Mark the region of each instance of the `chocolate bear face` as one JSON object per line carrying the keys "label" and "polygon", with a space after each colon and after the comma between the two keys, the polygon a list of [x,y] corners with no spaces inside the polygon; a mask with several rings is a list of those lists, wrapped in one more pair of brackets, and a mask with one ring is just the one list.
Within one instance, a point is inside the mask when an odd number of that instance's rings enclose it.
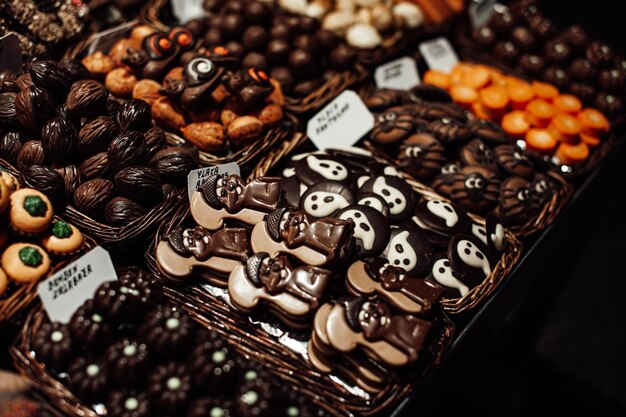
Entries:
{"label": "chocolate bear face", "polygon": [[494,152],[496,161],[499,167],[504,171],[510,175],[518,176],[530,180],[534,175],[535,171],[532,163],[520,148],[512,145],[502,145],[495,148]]}
{"label": "chocolate bear face", "polygon": [[475,166],[482,166],[491,171],[497,173],[498,170],[493,151],[479,139],[474,139],[462,148],[460,152],[460,160],[464,165]]}
{"label": "chocolate bear face", "polygon": [[446,162],[445,149],[434,136],[428,133],[420,133],[409,136],[400,147],[400,152],[398,156],[399,165],[405,169],[412,175],[419,179],[427,179],[435,176]]}
{"label": "chocolate bear face", "polygon": [[398,107],[392,107],[379,115],[376,119],[375,125],[370,136],[372,140],[382,144],[394,144],[406,139],[410,135],[414,132],[416,128],[413,115],[400,112]]}
{"label": "chocolate bear face", "polygon": [[500,182],[494,173],[480,166],[469,166],[461,169],[461,171],[455,174],[451,190],[451,196],[452,200],[470,211],[479,212],[483,212],[494,206],[498,202]]}

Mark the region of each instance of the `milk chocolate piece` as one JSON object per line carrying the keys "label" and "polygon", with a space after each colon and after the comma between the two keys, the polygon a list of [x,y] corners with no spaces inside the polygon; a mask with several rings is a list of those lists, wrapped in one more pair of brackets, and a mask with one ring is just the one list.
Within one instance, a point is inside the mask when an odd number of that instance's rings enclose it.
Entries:
{"label": "milk chocolate piece", "polygon": [[497,202],[499,194],[500,181],[494,173],[483,167],[477,166],[469,166],[463,168],[455,174],[451,189],[451,197],[453,201],[470,211],[477,212],[483,212],[494,206]]}
{"label": "milk chocolate piece", "polygon": [[459,158],[462,164],[474,166],[482,166],[495,173],[498,173],[498,167],[496,163],[493,151],[484,143],[479,139],[473,139],[459,151]]}
{"label": "milk chocolate piece", "polygon": [[572,62],[569,68],[569,73],[572,78],[577,81],[590,83],[594,81],[596,77],[597,71],[593,64],[590,60],[582,58],[578,58]]}
{"label": "milk chocolate piece", "polygon": [[519,176],[530,180],[534,175],[535,171],[532,163],[522,150],[513,145],[500,145],[494,149],[495,158],[499,167],[510,175]]}
{"label": "milk chocolate piece", "polygon": [[411,134],[415,133],[416,127],[414,119],[414,115],[401,112],[401,107],[390,107],[377,116],[375,124],[370,136],[375,141],[384,145],[396,144],[408,138]]}

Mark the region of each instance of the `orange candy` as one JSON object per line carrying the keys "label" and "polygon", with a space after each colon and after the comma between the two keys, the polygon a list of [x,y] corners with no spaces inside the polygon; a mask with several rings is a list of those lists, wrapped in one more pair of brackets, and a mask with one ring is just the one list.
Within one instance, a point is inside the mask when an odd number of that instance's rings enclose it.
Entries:
{"label": "orange candy", "polygon": [[490,72],[485,67],[465,64],[457,64],[452,71],[450,76],[452,84],[468,86],[477,90],[482,88],[488,85],[490,81]]}
{"label": "orange candy", "polygon": [[554,107],[559,111],[575,115],[580,112],[582,108],[582,104],[580,100],[576,97],[572,95],[568,94],[564,94],[557,97],[553,100]]}
{"label": "orange candy", "polygon": [[557,88],[550,84],[542,82],[537,81],[533,81],[532,86],[534,90],[537,97],[546,100],[551,100],[558,96],[559,92]]}
{"label": "orange candy", "polygon": [[497,115],[501,115],[505,110],[509,102],[508,96],[503,88],[495,86],[490,86],[483,89],[479,91],[480,102],[487,112]]}
{"label": "orange candy", "polygon": [[553,136],[545,129],[538,129],[534,128],[529,130],[526,134],[526,143],[528,148],[545,154],[551,154],[557,144],[557,142]]}
{"label": "orange candy", "polygon": [[582,128],[583,132],[588,134],[592,136],[600,137],[604,134],[608,132],[610,128],[610,124],[606,118],[602,113],[595,109],[591,108],[587,108],[578,113],[578,118],[582,124]]}
{"label": "orange candy", "polygon": [[547,127],[554,116],[555,112],[553,106],[546,101],[541,99],[534,99],[527,105],[526,110],[528,114],[528,119],[530,123],[534,126],[542,128]]}
{"label": "orange candy", "polygon": [[577,143],[579,140],[579,136],[582,130],[582,125],[576,117],[566,113],[558,113],[553,119],[548,128],[550,132],[558,141],[573,144]]}
{"label": "orange candy", "polygon": [[601,139],[587,134],[583,132],[580,134],[580,138],[589,148],[593,148],[599,146],[601,142]]}
{"label": "orange candy", "polygon": [[470,87],[463,85],[455,85],[451,87],[450,92],[451,96],[455,102],[465,107],[470,108],[473,103],[478,101],[478,92],[474,89]]}
{"label": "orange candy", "polygon": [[571,165],[579,163],[583,161],[589,157],[589,149],[585,142],[582,141],[576,144],[561,143],[556,152],[555,155],[560,161],[561,163]]}
{"label": "orange candy", "polygon": [[501,123],[504,130],[511,136],[515,138],[523,137],[530,128],[530,125],[527,120],[526,113],[523,111],[512,111],[514,112],[507,113],[502,119]]}
{"label": "orange candy", "polygon": [[488,112],[481,103],[477,101],[472,104],[471,109],[472,113],[473,113],[480,119],[490,120],[495,121],[493,115],[489,114]]}
{"label": "orange candy", "polygon": [[436,70],[429,70],[424,74],[423,81],[425,84],[429,84],[446,90],[450,90],[451,83],[450,76],[443,72]]}
{"label": "orange candy", "polygon": [[507,93],[511,102],[512,108],[516,110],[523,110],[530,101],[535,98],[535,93],[531,85],[525,82],[521,81],[517,81],[513,82],[509,82],[506,87]]}

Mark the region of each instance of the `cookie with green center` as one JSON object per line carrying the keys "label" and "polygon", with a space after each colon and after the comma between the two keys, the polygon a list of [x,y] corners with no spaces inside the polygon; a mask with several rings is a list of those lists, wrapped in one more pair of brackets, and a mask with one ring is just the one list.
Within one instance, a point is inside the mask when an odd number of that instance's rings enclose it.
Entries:
{"label": "cookie with green center", "polygon": [[0,297],[5,294],[6,291],[8,286],[8,279],[6,274],[2,268],[0,268]]}
{"label": "cookie with green center", "polygon": [[36,190],[26,188],[13,192],[10,196],[10,222],[14,230],[29,235],[40,233],[48,229],[52,221],[53,215],[52,205],[49,199],[42,193]]}
{"label": "cookie with green center", "polygon": [[0,213],[4,212],[7,207],[8,207],[9,203],[10,190],[6,183],[4,181],[0,180]]}
{"label": "cookie with green center", "polygon": [[70,255],[75,253],[82,248],[84,241],[82,233],[74,226],[61,220],[55,220],[51,230],[51,234],[42,239],[42,244],[45,249],[54,254],[63,255]]}
{"label": "cookie with green center", "polygon": [[2,256],[2,266],[7,275],[10,279],[19,283],[30,283],[35,282],[48,273],[51,265],[49,256],[44,249],[36,245],[28,243],[17,243],[9,246],[4,252]]}

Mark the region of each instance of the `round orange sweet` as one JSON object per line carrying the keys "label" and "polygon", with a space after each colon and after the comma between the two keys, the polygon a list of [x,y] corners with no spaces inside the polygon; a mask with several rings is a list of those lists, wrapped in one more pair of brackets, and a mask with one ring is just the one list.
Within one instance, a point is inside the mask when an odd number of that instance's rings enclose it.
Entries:
{"label": "round orange sweet", "polygon": [[540,129],[534,128],[527,131],[525,140],[528,148],[544,154],[551,154],[556,146],[557,142],[555,138],[545,129]]}
{"label": "round orange sweet", "polygon": [[507,133],[514,138],[523,137],[530,127],[530,124],[528,123],[527,116],[526,112],[517,110],[508,113],[503,116],[502,121],[502,127]]}
{"label": "round orange sweet", "polygon": [[554,116],[555,112],[554,108],[551,104],[546,101],[542,99],[533,99],[526,107],[526,111],[528,114],[528,119],[532,126],[543,128],[543,127],[547,127]]}

